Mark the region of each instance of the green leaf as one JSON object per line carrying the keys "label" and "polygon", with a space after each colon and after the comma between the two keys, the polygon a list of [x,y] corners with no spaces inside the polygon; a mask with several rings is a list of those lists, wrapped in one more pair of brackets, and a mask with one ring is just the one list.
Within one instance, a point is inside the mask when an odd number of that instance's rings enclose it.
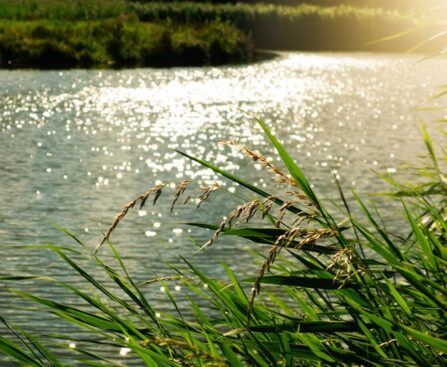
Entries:
{"label": "green leaf", "polygon": [[18,346],[14,343],[0,336],[0,351],[5,354],[13,358],[17,361],[23,362],[26,366],[39,367],[45,367],[43,364],[39,363],[33,358],[29,357],[27,353],[25,352]]}
{"label": "green leaf", "polygon": [[[347,288],[351,288],[356,289],[361,287],[357,284],[340,282],[335,279],[310,278],[306,277],[287,276],[274,275],[270,276],[266,276],[262,278],[261,283],[265,284],[269,284],[290,286],[308,288],[321,289],[334,290]],[[247,280],[250,281],[254,281],[253,277],[252,279]]]}
{"label": "green leaf", "polygon": [[411,315],[411,310],[408,305],[404,298],[403,298],[394,286],[390,281],[386,280],[386,283],[389,289],[391,294],[396,301],[405,312],[406,313],[409,315]]}
{"label": "green leaf", "polygon": [[233,352],[230,347],[226,346],[225,344],[221,344],[221,349],[223,354],[231,366],[238,367],[244,367],[244,365],[239,359],[236,353]]}
{"label": "green leaf", "polygon": [[[194,157],[188,154],[178,150],[174,150],[178,153],[210,169],[239,184],[244,187],[245,187],[259,195],[266,198],[271,198],[274,203],[281,206],[285,203],[281,200],[251,184],[232,174],[212,164],[202,160]],[[298,214],[302,212],[302,210],[294,206],[288,206],[287,210],[293,213]]]}
{"label": "green leaf", "polygon": [[[355,321],[295,321],[297,322],[279,323],[264,325],[249,326],[248,328],[241,328],[232,330],[224,334],[226,336],[231,336],[243,334],[250,332],[273,333],[293,332],[294,333],[326,333],[353,332],[357,332],[361,330]],[[372,328],[376,327],[373,325],[368,325],[368,327]]]}
{"label": "green leaf", "polygon": [[400,325],[400,327],[404,330],[411,336],[418,340],[431,346],[435,348],[440,352],[442,352],[445,356],[447,353],[447,341],[443,339],[438,338],[422,332],[413,328],[404,325]]}
{"label": "green leaf", "polygon": [[281,158],[286,166],[290,174],[294,179],[306,195],[313,203],[318,205],[319,201],[308,183],[307,179],[302,171],[295,163],[283,146],[276,138],[271,132],[265,123],[261,119],[256,119],[256,120],[263,130],[279,154]]}
{"label": "green leaf", "polygon": [[[272,245],[277,241],[278,237],[287,232],[285,229],[275,228],[232,228],[222,230],[223,235],[236,236],[247,239],[256,243]],[[337,252],[337,248],[329,246],[323,246],[311,243],[301,244],[297,241],[293,241],[287,248],[299,248],[300,250],[322,254],[333,254]],[[215,225],[200,223],[185,223],[183,224],[212,230],[218,230],[219,226]]]}

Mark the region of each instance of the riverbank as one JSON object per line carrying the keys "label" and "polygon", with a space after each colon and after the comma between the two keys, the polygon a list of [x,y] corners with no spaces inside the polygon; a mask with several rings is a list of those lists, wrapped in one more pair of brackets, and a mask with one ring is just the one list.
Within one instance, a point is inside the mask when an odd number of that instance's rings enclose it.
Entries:
{"label": "riverbank", "polygon": [[55,21],[0,21],[0,68],[72,68],[76,67],[91,68],[152,66],[201,65],[216,65],[224,63],[236,63],[253,60],[253,50],[249,39],[239,30],[232,26],[218,22],[196,26],[183,25],[169,26],[165,24],[149,22],[144,23],[127,17],[119,17],[111,19],[92,21],[75,21],[71,22]]}
{"label": "riverbank", "polygon": [[[346,5],[285,5],[236,3],[214,4],[198,2],[132,2],[121,0],[82,0],[75,3],[62,0],[50,0],[43,3],[36,0],[23,0],[12,3],[5,0],[0,0],[0,68],[95,68],[155,66],[159,67],[213,65],[248,62],[254,60],[254,49],[325,51],[365,51],[398,52],[405,51],[427,37],[423,17],[405,15],[397,10]],[[394,34],[402,34],[397,38],[382,42],[373,42]]]}

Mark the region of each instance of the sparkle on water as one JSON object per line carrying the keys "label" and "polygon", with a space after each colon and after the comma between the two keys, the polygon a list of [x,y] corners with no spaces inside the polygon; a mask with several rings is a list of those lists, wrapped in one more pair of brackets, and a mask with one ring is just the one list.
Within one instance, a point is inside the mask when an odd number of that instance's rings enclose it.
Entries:
{"label": "sparkle on water", "polygon": [[131,351],[131,349],[130,348],[122,347],[124,348],[120,348],[120,353],[119,351],[120,356],[127,356]]}

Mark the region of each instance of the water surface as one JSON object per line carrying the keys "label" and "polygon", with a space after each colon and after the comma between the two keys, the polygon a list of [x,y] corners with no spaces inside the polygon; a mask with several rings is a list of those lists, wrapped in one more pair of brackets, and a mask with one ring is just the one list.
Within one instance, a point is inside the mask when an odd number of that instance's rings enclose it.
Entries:
{"label": "water surface", "polygon": [[[192,220],[217,223],[244,197],[250,199],[251,195],[177,154],[173,149],[179,149],[216,163],[273,193],[277,190],[266,172],[236,151],[218,146],[219,141],[231,139],[264,152],[276,162],[276,157],[253,120],[254,116],[263,118],[308,174],[316,189],[325,195],[332,196],[334,187],[331,169],[340,176],[345,187],[353,187],[363,194],[383,189],[383,185],[370,171],[377,170],[395,175],[403,174],[401,165],[424,151],[417,127],[419,119],[427,116],[415,111],[417,107],[431,105],[436,86],[445,82],[447,60],[431,60],[419,63],[417,57],[361,54],[314,54],[284,53],[279,58],[247,66],[93,71],[0,71],[0,203],[0,243],[3,260],[1,273],[18,275],[37,274],[50,275],[77,285],[79,281],[55,255],[35,250],[18,249],[18,245],[48,242],[78,248],[75,242],[54,228],[55,224],[68,228],[91,248],[95,246],[115,215],[124,204],[159,182],[172,183],[194,177],[192,188],[218,181],[224,188],[199,210],[178,207],[171,215],[172,190],[161,196],[158,206],[132,211],[112,237],[136,279],[144,280],[169,273],[166,263],[180,264],[179,254],[192,257],[196,249],[189,236],[203,243],[210,233],[190,229],[178,223]],[[221,274],[219,263],[224,261],[233,266],[239,275],[253,270],[253,258],[242,249],[250,244],[224,241],[206,254],[194,258],[194,262],[210,273]],[[28,312],[28,304],[9,296],[0,283],[0,314],[32,331],[48,330],[48,316]],[[67,294],[32,281],[15,284],[20,288],[67,301]],[[157,288],[148,291],[152,300],[162,309],[165,295]],[[60,323],[51,321],[52,331],[57,332]]]}

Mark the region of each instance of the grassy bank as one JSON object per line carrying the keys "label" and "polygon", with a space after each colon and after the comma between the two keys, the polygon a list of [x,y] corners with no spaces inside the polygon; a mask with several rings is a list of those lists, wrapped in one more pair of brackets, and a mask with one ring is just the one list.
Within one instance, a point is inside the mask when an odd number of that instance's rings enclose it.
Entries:
{"label": "grassy bank", "polygon": [[404,51],[417,43],[416,39],[426,39],[426,32],[417,32],[401,37],[393,42],[384,42],[371,45],[370,41],[375,41],[391,35],[401,33],[411,29],[415,29],[423,23],[423,19],[414,17],[404,17],[400,12],[385,10],[378,8],[361,8],[343,5],[335,6],[323,6],[309,5],[287,6],[260,4],[255,5],[245,4],[229,4],[215,5],[200,3],[165,3],[156,2],[143,4],[133,4],[132,9],[141,21],[164,21],[168,19],[175,22],[191,24],[195,22],[214,21],[228,21],[235,25],[251,36],[255,46],[259,48],[301,50],[366,51]]}
{"label": "grassy bank", "polygon": [[[338,4],[331,1],[324,5],[322,1],[291,6],[279,5],[238,3],[214,4],[198,2],[132,2],[121,0],[81,0],[74,2],[63,0],[20,0],[16,1],[0,0],[0,58],[2,67],[95,67],[197,65],[249,61],[254,48],[273,49],[343,51],[405,51],[420,40],[427,38],[427,31],[417,28],[425,23],[424,17],[404,16],[405,11],[384,9],[380,4],[374,7]],[[409,28],[414,31],[391,41],[370,43],[393,34],[405,33]]]}
{"label": "grassy bank", "polygon": [[0,68],[22,68],[26,67],[43,68],[154,66],[195,65],[212,65],[224,63],[248,61],[252,56],[252,49],[248,40],[242,33],[234,27],[220,22],[193,26],[189,25],[170,26],[166,24],[148,22],[144,23],[125,17],[91,21],[74,21],[70,22],[41,20],[37,21],[0,21]]}
{"label": "grassy bank", "polygon": [[[282,167],[276,167],[261,154],[239,145],[234,146],[263,167],[271,179],[268,187],[262,189],[210,163],[182,154],[247,189],[250,199],[225,216],[222,223],[189,223],[188,226],[211,229],[215,232],[201,250],[218,245],[220,236],[239,237],[261,255],[256,260],[260,270],[250,279],[240,279],[226,266],[226,279],[214,279],[185,259],[187,270],[174,270],[173,275],[137,284],[130,275],[116,247],[108,241],[131,208],[147,205],[155,196],[155,201],[171,185],[159,184],[125,206],[115,218],[100,247],[91,253],[73,234],[79,248],[44,245],[42,251],[51,250],[84,280],[85,287],[79,288],[40,276],[14,274],[0,276],[11,292],[43,307],[60,318],[83,329],[87,338],[68,344],[75,337],[58,333],[51,341],[70,353],[70,364],[80,360],[82,365],[125,366],[126,359],[112,360],[104,351],[106,345],[110,353],[124,355],[140,360],[140,365],[153,366],[355,366],[388,367],[445,366],[447,353],[447,289],[447,238],[445,169],[440,162],[445,156],[438,158],[426,131],[424,137],[432,164],[423,167],[420,173],[423,185],[407,186],[395,183],[390,196],[402,200],[403,227],[408,235],[401,237],[388,231],[386,223],[382,223],[380,214],[387,206],[371,209],[354,193],[355,204],[349,204],[340,184],[333,187],[341,198],[335,205],[320,198],[304,174],[265,125],[259,122],[282,160]],[[0,351],[23,364],[38,367],[67,365],[31,335],[16,329],[0,316],[9,333],[0,339]],[[34,281],[37,287],[50,282],[75,294],[79,301],[74,304],[66,304],[14,290],[16,281]],[[217,186],[194,193],[189,181],[182,181],[172,191],[173,205],[181,205],[183,195],[199,195],[204,201]],[[173,311],[160,312],[145,295],[147,287],[161,287]],[[171,290],[181,285],[189,292],[179,303]],[[95,276],[84,267],[83,255],[96,267]],[[101,256],[108,247],[113,260],[105,264]],[[360,209],[361,215],[353,215],[352,205]],[[97,293],[82,291],[92,286]]]}

